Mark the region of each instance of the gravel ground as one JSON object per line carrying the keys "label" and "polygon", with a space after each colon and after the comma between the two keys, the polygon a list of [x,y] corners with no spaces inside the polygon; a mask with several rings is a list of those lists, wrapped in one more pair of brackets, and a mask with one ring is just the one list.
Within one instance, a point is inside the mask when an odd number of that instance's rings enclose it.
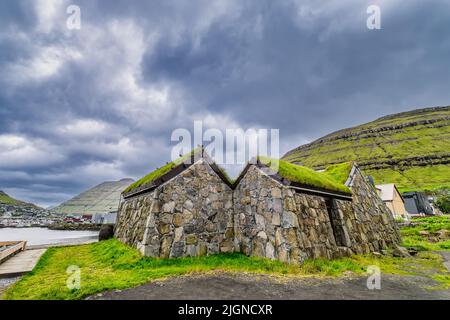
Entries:
{"label": "gravel ground", "polygon": [[171,278],[167,280],[148,283],[138,287],[120,291],[114,291],[98,294],[87,299],[126,300],[161,300],[180,299],[205,300],[209,299],[252,300],[273,300],[277,299],[296,300],[310,300],[315,299],[326,300],[330,299],[349,300],[363,300],[367,299],[374,300],[385,299],[392,300],[415,299],[441,299],[450,300],[450,290],[425,289],[437,285],[433,280],[424,277],[389,275],[382,276],[380,290],[371,290],[367,289],[365,277],[330,278],[326,279],[310,278],[278,278],[267,276],[234,274],[220,273],[222,274],[194,275]]}
{"label": "gravel ground", "polygon": [[0,278],[0,299],[5,290],[11,285],[20,279],[20,277],[15,277],[13,278]]}

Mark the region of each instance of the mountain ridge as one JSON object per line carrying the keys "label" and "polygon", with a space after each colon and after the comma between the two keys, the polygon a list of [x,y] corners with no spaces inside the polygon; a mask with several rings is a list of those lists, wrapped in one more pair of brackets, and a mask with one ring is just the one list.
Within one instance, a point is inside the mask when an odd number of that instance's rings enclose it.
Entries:
{"label": "mountain ridge", "polygon": [[281,159],[294,163],[303,165],[317,169],[323,169],[330,165],[355,160],[366,173],[374,176],[378,183],[396,183],[403,191],[416,190],[431,190],[450,186],[450,117],[450,106],[444,106],[438,107],[423,108],[384,116],[367,123],[335,131],[311,142],[293,149],[285,154]]}
{"label": "mountain ridge", "polygon": [[0,204],[7,205],[23,206],[28,207],[32,207],[42,209],[42,208],[32,203],[30,203],[20,200],[14,198],[10,196],[6,193],[4,191],[0,190]]}

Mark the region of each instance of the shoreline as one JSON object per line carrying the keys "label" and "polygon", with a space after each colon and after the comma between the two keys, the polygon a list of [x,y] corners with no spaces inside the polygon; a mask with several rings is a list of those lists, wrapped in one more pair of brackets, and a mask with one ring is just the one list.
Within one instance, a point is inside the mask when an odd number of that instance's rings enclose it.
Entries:
{"label": "shoreline", "polygon": [[49,224],[51,225],[47,225],[15,226],[6,226],[2,225],[0,226],[0,230],[3,229],[9,229],[7,228],[16,229],[23,229],[38,228],[42,228],[50,230],[67,231],[99,231],[102,225],[103,224],[91,224],[93,225],[87,224]]}
{"label": "shoreline", "polygon": [[36,246],[40,246],[67,245],[98,241],[99,231],[95,230],[55,230],[44,227],[37,227],[35,228],[4,228],[0,229],[0,240],[5,241],[27,241],[27,248],[33,248]]}

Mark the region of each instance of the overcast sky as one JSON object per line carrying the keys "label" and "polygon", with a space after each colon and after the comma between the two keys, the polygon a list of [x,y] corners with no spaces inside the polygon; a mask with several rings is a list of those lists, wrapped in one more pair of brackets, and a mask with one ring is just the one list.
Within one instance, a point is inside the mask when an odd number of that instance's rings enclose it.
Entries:
{"label": "overcast sky", "polygon": [[[333,131],[366,122],[387,114],[423,107],[450,104],[450,2],[446,0],[375,1],[349,0],[322,1],[314,0],[225,0],[103,1],[1,0],[0,5],[0,189],[18,198],[45,206],[57,204],[100,182],[128,177],[137,178],[170,160],[172,130],[179,128],[193,129],[193,120],[203,120],[208,128],[280,128],[281,153]],[[381,30],[369,30],[366,25],[367,7],[376,3],[381,9]],[[72,4],[81,7],[81,30],[68,30],[66,8]]]}

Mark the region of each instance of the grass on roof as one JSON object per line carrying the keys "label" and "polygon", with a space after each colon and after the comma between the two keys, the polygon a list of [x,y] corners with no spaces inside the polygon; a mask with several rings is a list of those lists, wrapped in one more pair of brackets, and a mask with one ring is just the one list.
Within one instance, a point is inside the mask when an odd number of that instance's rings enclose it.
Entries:
{"label": "grass on roof", "polygon": [[[326,190],[342,192],[351,194],[351,190],[342,183],[336,180],[332,175],[325,173],[317,172],[309,168],[292,164],[282,160],[278,160],[260,156],[258,159],[261,163],[270,167],[277,171],[280,176],[291,181],[307,185],[314,187],[326,189]],[[343,171],[341,167],[340,170],[335,169],[334,171],[338,172]]]}
{"label": "grass on roof", "polygon": [[327,167],[324,173],[336,181],[343,184],[346,182],[349,176],[351,170],[353,166],[353,162],[346,162],[344,163],[331,165]]}
{"label": "grass on roof", "polygon": [[169,172],[174,168],[187,160],[198,151],[201,149],[197,148],[173,161],[168,163],[162,167],[158,168],[142,178],[132,184],[125,189],[124,192],[125,193],[129,192],[139,187],[149,183],[157,179],[165,174]]}
{"label": "grass on roof", "polygon": [[226,180],[227,178],[227,181],[231,184],[233,184],[235,181],[235,179],[231,178],[225,169],[221,166],[216,163],[218,169],[223,175]]}

